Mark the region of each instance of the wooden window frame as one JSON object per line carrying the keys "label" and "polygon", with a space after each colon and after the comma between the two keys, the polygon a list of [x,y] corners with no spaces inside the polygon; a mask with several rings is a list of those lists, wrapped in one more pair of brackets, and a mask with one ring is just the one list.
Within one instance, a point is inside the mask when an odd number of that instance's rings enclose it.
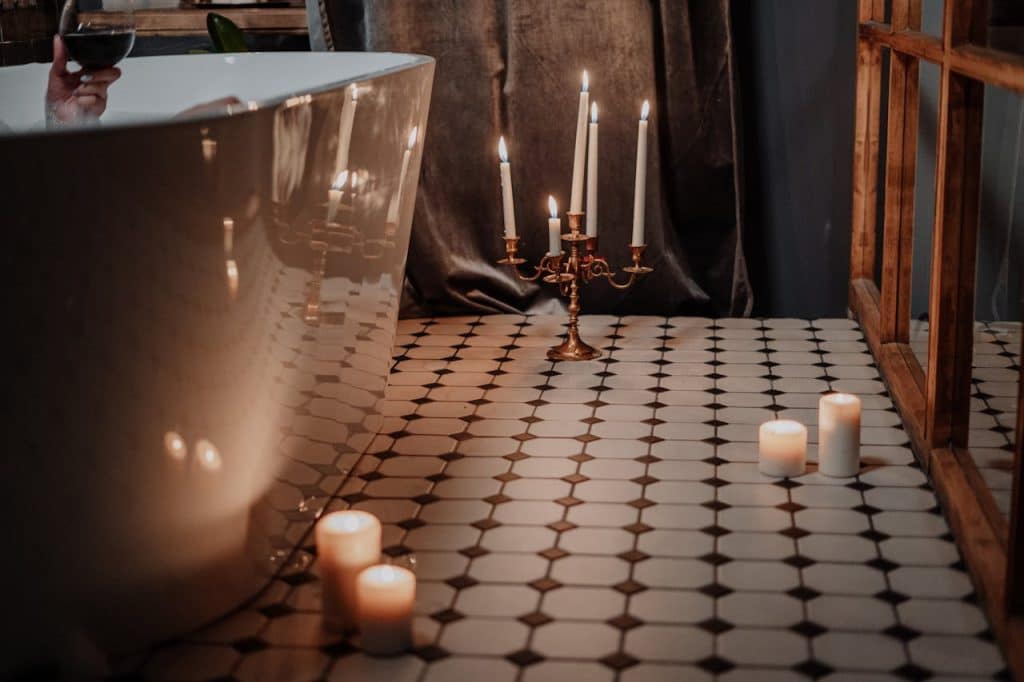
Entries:
{"label": "wooden window frame", "polygon": [[[860,324],[909,435],[915,455],[932,480],[1006,660],[1017,677],[1024,679],[1024,470],[1021,451],[1024,438],[1024,404],[1020,388],[1024,370],[1019,375],[1013,482],[1009,520],[1000,513],[968,450],[976,261],[979,217],[982,119],[985,83],[1024,93],[1024,57],[986,47],[986,0],[945,0],[942,37],[921,33],[921,0],[892,0],[888,20],[885,0],[859,0],[851,256],[850,309]],[[939,66],[941,72],[929,316],[927,371],[923,371],[909,345],[909,317],[918,113],[918,72],[921,59]],[[876,245],[883,76],[888,78],[882,245]],[[881,249],[880,287],[875,282],[876,252]],[[883,49],[889,52],[889,74],[883,73]]]}

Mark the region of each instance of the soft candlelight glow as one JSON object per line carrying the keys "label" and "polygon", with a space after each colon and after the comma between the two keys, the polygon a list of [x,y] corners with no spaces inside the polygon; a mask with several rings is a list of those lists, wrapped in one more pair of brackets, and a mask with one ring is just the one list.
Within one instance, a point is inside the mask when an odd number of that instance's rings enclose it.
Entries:
{"label": "soft candlelight glow", "polygon": [[361,572],[379,561],[381,546],[381,525],[379,519],[366,511],[348,510],[329,513],[321,518],[315,529],[315,534],[321,577],[324,625],[329,629],[342,630],[356,624],[356,580]]}
{"label": "soft candlelight glow", "polygon": [[187,453],[187,448],[184,439],[177,433],[172,431],[166,433],[164,437],[164,444],[167,454],[173,459],[180,461],[186,457]]}
{"label": "soft candlelight glow", "polygon": [[224,249],[226,254],[230,254],[233,248],[233,244],[234,222],[232,218],[228,217],[223,217],[224,243]]}
{"label": "soft candlelight glow", "polygon": [[641,120],[648,121],[650,110],[650,105],[649,100],[644,100],[641,111]]}
{"label": "soft candlelight glow", "polygon": [[408,650],[412,645],[412,619],[416,588],[415,574],[405,568],[388,565],[378,565],[367,568],[359,574],[357,582],[358,623],[361,634],[361,646],[364,652],[371,655],[396,655]]}
{"label": "soft candlelight glow", "polygon": [[762,474],[777,477],[792,477],[801,475],[805,472],[806,461],[807,431],[805,425],[792,420],[774,420],[763,423],[759,430],[759,469]]}
{"label": "soft candlelight glow", "polygon": [[331,186],[332,189],[337,190],[342,190],[347,182],[349,174],[348,170],[343,170],[339,172]]}
{"label": "soft candlelight glow", "polygon": [[410,133],[408,140],[408,149],[412,149],[415,145],[418,135],[418,127],[413,127]]}
{"label": "soft candlelight glow", "polygon": [[558,217],[557,203],[553,196],[549,195],[548,202],[548,206],[550,217],[553,219],[557,219]]}
{"label": "soft candlelight glow", "polygon": [[502,135],[499,139],[499,143],[498,148],[499,158],[502,163],[508,163],[509,159],[508,156],[508,152],[505,139]]}
{"label": "soft candlelight glow", "polygon": [[205,439],[200,439],[196,446],[196,454],[199,464],[204,468],[211,471],[216,471],[220,469],[222,464],[221,456],[217,448],[209,441]]}
{"label": "soft candlelight glow", "polygon": [[558,214],[558,208],[553,196],[549,196],[548,205],[550,215],[549,222],[549,243],[548,256],[562,256],[561,243],[561,223]]}
{"label": "soft candlelight glow", "polygon": [[818,459],[819,471],[824,475],[836,477],[851,477],[858,474],[860,467],[860,448],[861,404],[859,398],[853,395],[841,393],[835,393],[822,396],[819,401],[819,411],[818,415],[819,437]]}

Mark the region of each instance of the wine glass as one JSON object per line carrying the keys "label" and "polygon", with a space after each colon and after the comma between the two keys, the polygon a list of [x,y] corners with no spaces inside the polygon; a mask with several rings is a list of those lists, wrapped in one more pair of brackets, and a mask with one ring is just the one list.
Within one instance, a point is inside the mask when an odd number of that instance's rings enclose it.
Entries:
{"label": "wine glass", "polygon": [[122,7],[116,10],[86,12],[86,7],[96,4],[89,0],[66,0],[61,13],[59,32],[71,59],[78,63],[84,70],[98,70],[114,66],[129,54],[135,42],[135,22],[131,0],[125,0]]}

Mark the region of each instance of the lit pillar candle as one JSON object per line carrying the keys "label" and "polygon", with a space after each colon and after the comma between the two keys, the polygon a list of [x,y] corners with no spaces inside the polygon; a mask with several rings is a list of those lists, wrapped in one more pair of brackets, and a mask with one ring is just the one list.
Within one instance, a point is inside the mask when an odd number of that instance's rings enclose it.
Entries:
{"label": "lit pillar candle", "polygon": [[596,101],[591,106],[591,121],[589,125],[587,161],[586,227],[586,236],[591,237],[596,237],[598,224],[598,113]]}
{"label": "lit pillar candle", "polygon": [[641,246],[645,244],[644,226],[645,214],[647,163],[647,142],[648,120],[650,107],[649,102],[645,100],[643,104],[638,130],[637,155],[635,177],[633,223],[631,246]]}
{"label": "lit pillar candle", "polygon": [[397,224],[399,212],[401,205],[403,194],[404,184],[410,162],[412,150],[416,143],[418,132],[418,127],[414,127],[409,135],[407,147],[404,153],[398,181],[398,187],[389,207],[386,222],[390,224]]}
{"label": "lit pillar candle", "polygon": [[379,562],[382,531],[380,521],[374,516],[366,512],[352,510],[329,513],[318,522],[315,530],[319,570],[322,583],[323,611],[324,624],[329,630],[344,630],[356,624],[356,580],[361,571]]}
{"label": "lit pillar candle", "polygon": [[582,85],[580,93],[576,131],[570,207],[570,212],[581,212],[583,208],[583,179],[586,148],[587,126],[587,117],[589,106],[589,78],[587,73],[584,69],[582,77]]}
{"label": "lit pillar candle", "polygon": [[415,575],[405,568],[388,565],[376,565],[361,571],[357,580],[358,624],[361,636],[361,645],[364,652],[371,655],[393,655],[403,653],[412,647],[412,621],[416,587]]}
{"label": "lit pillar candle", "polygon": [[849,394],[835,393],[822,396],[819,402],[818,426],[819,430],[818,464],[820,473],[835,477],[851,477],[858,474],[860,467],[860,448],[861,402],[858,397]]}
{"label": "lit pillar candle", "polygon": [[336,215],[339,204],[343,196],[343,190],[348,178],[348,170],[341,172],[337,175],[328,192],[328,201],[327,222],[333,222]]}
{"label": "lit pillar candle", "polygon": [[759,430],[759,469],[762,474],[777,477],[794,477],[804,474],[806,464],[807,430],[803,424],[790,420],[774,420],[763,423]]}
{"label": "lit pillar candle", "polygon": [[353,84],[350,88],[351,97],[344,102],[339,124],[339,138],[335,168],[340,171],[348,168],[350,148],[355,115],[358,98],[358,85]]}
{"label": "lit pillar candle", "polygon": [[510,168],[507,147],[503,135],[499,141],[500,173],[502,194],[504,221],[505,238],[511,239],[517,236],[514,212],[513,195]]}
{"label": "lit pillar candle", "polygon": [[548,256],[560,256],[562,252],[561,249],[561,224],[558,216],[557,205],[553,197],[549,195],[548,204],[550,215],[549,222],[549,245]]}

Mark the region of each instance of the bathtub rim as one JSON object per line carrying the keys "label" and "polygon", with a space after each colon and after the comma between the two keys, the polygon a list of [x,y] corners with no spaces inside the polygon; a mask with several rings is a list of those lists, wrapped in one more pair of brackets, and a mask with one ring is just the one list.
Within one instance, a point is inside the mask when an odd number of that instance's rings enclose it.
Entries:
{"label": "bathtub rim", "polygon": [[[41,128],[0,130],[0,150],[5,141],[46,139],[51,137],[99,135],[127,130],[136,131],[143,129],[163,130],[177,126],[190,126],[224,120],[239,120],[246,116],[278,108],[296,98],[319,95],[345,88],[353,84],[407,70],[430,66],[432,70],[436,62],[435,58],[423,54],[385,51],[342,51],[326,53],[299,51],[281,51],[277,52],[251,52],[232,54],[220,54],[216,53],[149,56],[129,58],[135,60],[202,59],[214,57],[241,57],[247,59],[254,56],[291,54],[296,55],[324,54],[341,55],[385,54],[413,58],[408,62],[329,82],[313,87],[264,98],[250,100],[239,105],[227,105],[189,116],[147,120],[130,120],[101,124],[97,126],[73,126],[53,128]],[[32,64],[0,67],[0,74],[6,69],[15,69],[49,64],[49,62],[37,62]]]}

